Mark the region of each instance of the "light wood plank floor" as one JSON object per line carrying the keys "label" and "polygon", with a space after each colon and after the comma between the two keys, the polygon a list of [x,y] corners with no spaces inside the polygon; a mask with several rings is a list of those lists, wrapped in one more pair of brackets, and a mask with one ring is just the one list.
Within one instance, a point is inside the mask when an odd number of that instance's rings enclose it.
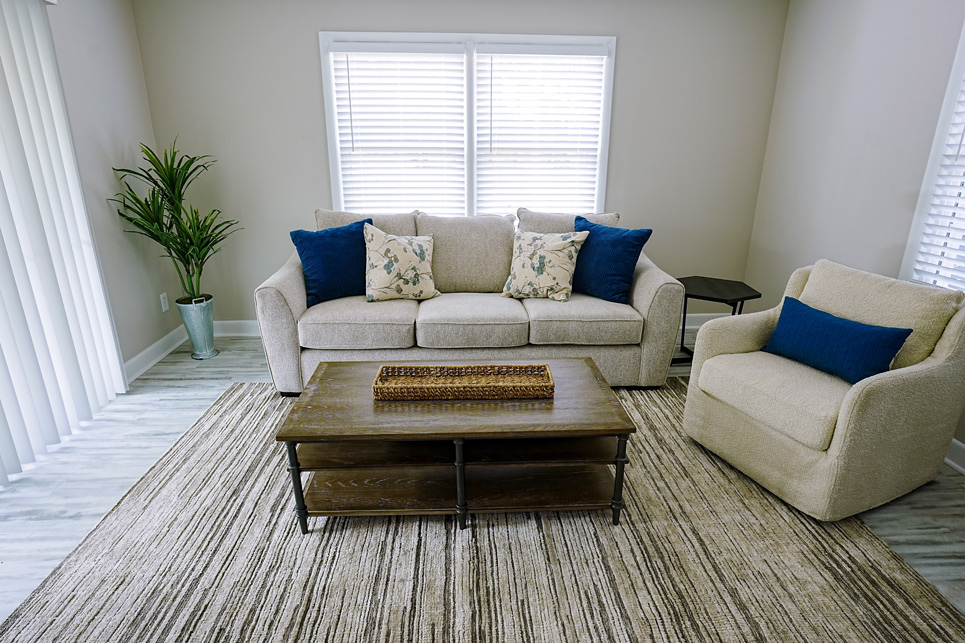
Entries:
{"label": "light wood plank floor", "polygon": [[235,381],[270,381],[260,338],[217,338],[216,345],[222,353],[211,360],[197,361],[190,358],[190,345],[184,344],[132,383],[128,393],[119,396],[63,443],[52,448],[49,453],[6,486],[0,486],[0,620],[4,619],[46,577],[168,448]]}
{"label": "light wood plank floor", "polygon": [[[260,340],[253,338],[218,338],[216,343],[223,353],[212,360],[193,361],[187,344],[179,348],[134,382],[129,392],[110,404],[80,431],[7,485],[0,487],[0,620],[6,617],[83,538],[95,524],[233,381],[270,381]],[[965,613],[965,478],[946,466],[937,480],[893,503],[862,515],[866,523]],[[690,372],[687,366],[675,366],[671,374],[684,377]]]}

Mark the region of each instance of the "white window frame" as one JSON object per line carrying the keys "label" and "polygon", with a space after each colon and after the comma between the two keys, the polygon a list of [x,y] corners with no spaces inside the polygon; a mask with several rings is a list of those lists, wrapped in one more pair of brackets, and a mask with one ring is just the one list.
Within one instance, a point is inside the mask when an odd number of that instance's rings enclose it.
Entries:
{"label": "white window frame", "polygon": [[914,266],[925,227],[937,179],[939,174],[945,143],[952,121],[965,74],[965,24],[961,34],[938,122],[911,228],[899,274],[900,279],[922,283],[915,275]]}
{"label": "white window frame", "polygon": [[334,75],[331,53],[384,51],[398,53],[413,52],[426,53],[431,52],[464,53],[466,58],[466,202],[464,214],[474,214],[475,192],[475,53],[498,53],[558,55],[588,55],[605,56],[604,71],[604,91],[595,196],[595,211],[600,212],[604,210],[613,87],[613,75],[616,38],[611,36],[586,36],[516,35],[453,33],[319,32],[319,38],[322,72],[324,105],[330,169],[332,204],[333,210],[344,210],[344,204],[336,127]]}

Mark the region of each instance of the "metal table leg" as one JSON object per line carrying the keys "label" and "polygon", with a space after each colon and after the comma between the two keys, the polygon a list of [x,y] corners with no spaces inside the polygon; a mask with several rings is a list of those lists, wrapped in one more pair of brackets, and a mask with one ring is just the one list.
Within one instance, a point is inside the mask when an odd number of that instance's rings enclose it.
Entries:
{"label": "metal table leg", "polygon": [[296,509],[295,510],[301,531],[304,535],[308,533],[307,520],[308,514],[307,507],[304,500],[303,490],[300,476],[301,472],[297,456],[297,442],[286,442],[289,464],[289,469],[291,476],[295,500]]}
{"label": "metal table leg", "polygon": [[681,352],[692,356],[693,352],[685,345],[686,323],[687,319],[687,309],[688,299],[685,294],[683,305],[683,309],[680,348]]}
{"label": "metal table leg", "polygon": [[616,466],[615,475],[614,494],[611,503],[612,514],[613,516],[612,521],[614,525],[618,525],[620,516],[624,503],[622,494],[623,490],[624,474],[625,465],[628,460],[626,456],[626,446],[629,435],[618,435],[618,446],[615,460]]}
{"label": "metal table leg", "polygon": [[467,526],[467,517],[468,511],[465,488],[465,471],[464,448],[464,438],[454,438],[455,452],[456,484],[457,498],[456,511],[460,529],[465,529]]}

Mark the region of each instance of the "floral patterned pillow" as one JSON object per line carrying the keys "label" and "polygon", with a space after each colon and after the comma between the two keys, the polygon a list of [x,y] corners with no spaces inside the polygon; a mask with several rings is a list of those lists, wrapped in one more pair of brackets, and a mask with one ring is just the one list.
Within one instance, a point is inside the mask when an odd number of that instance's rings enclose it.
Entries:
{"label": "floral patterned pillow", "polygon": [[513,256],[510,275],[503,289],[503,296],[518,298],[547,298],[565,302],[570,298],[572,291],[572,280],[579,250],[589,232],[539,233],[516,231]]}
{"label": "floral patterned pillow", "polygon": [[413,299],[420,300],[429,299],[439,294],[435,287],[431,269],[433,242],[431,236],[398,236],[389,234],[369,224],[365,224],[364,231],[366,250],[366,300],[370,302],[393,299]]}

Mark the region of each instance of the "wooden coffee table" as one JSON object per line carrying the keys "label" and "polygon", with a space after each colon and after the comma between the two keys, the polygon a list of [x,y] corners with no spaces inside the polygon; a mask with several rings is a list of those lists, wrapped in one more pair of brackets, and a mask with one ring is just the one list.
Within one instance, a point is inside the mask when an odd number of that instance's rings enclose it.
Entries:
{"label": "wooden coffee table", "polygon": [[[623,502],[622,492],[627,438],[636,428],[591,359],[499,361],[503,364],[548,363],[555,382],[555,399],[442,401],[380,401],[373,399],[372,384],[382,362],[321,363],[275,437],[286,444],[297,517],[302,533],[308,533],[307,516],[426,514],[457,514],[461,529],[466,527],[467,513],[567,510],[612,509],[613,524],[618,524]],[[420,364],[484,364],[477,361],[432,362],[402,362]],[[313,472],[303,487],[302,472]],[[612,475],[608,465],[616,465]]]}

